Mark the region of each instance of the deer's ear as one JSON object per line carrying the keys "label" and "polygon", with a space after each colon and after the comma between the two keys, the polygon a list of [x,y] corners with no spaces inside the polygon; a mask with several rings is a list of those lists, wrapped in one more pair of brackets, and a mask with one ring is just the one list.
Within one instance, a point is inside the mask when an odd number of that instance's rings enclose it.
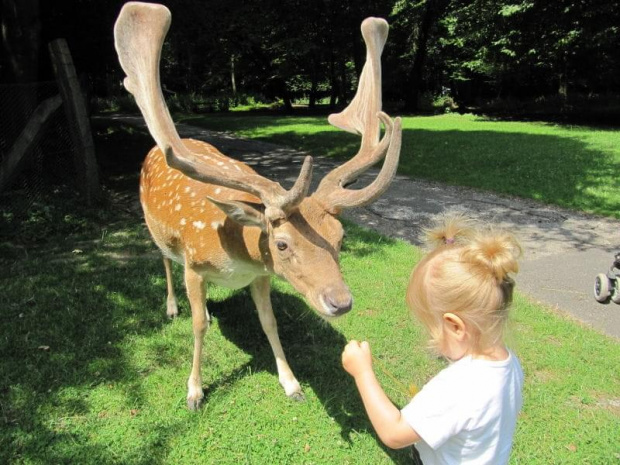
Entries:
{"label": "deer's ear", "polygon": [[231,200],[229,201],[217,200],[211,197],[207,197],[209,201],[210,201],[226,214],[229,218],[242,225],[247,226],[253,226],[261,228],[261,230],[266,231],[266,222],[264,212],[264,206],[260,204],[254,204]]}

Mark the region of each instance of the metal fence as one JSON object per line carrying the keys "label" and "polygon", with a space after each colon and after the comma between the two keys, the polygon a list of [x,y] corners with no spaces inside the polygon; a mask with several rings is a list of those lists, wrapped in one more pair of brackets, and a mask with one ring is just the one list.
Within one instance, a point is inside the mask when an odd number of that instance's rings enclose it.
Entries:
{"label": "metal fence", "polygon": [[[48,121],[42,128],[42,132],[26,153],[23,167],[4,191],[0,193],[0,228],[6,228],[26,215],[36,202],[43,202],[54,189],[62,188],[77,191],[76,181],[77,177],[75,165],[73,161],[75,148],[71,135],[72,128],[61,105],[51,116]],[[20,135],[40,103],[60,93],[56,81],[28,84],[0,85],[0,170],[4,160]]]}

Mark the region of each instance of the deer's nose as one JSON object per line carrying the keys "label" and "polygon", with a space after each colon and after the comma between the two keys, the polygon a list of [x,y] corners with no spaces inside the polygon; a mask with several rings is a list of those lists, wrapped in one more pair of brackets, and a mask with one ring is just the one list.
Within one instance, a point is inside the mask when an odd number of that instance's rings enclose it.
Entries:
{"label": "deer's nose", "polygon": [[327,289],[323,296],[323,299],[329,312],[333,316],[339,316],[348,312],[352,309],[353,299],[351,294],[348,288],[346,288],[341,290]]}

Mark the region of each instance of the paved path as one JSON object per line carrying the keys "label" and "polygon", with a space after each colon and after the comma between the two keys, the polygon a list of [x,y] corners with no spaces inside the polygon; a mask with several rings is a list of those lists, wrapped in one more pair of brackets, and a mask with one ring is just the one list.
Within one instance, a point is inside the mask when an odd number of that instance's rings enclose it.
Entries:
{"label": "paved path", "polygon": [[[490,221],[515,233],[520,240],[524,250],[520,273],[517,278],[518,289],[536,301],[576,319],[612,337],[620,338],[620,305],[610,304],[604,305],[594,301],[592,289],[596,274],[607,271],[613,260],[614,251],[620,250],[620,221],[542,205],[534,201],[495,195],[491,193],[407,178],[399,175],[384,195],[376,202],[366,207],[344,211],[344,217],[390,237],[401,238],[417,245],[420,230],[432,216],[447,209],[458,209],[481,221]],[[288,188],[296,178],[305,154],[283,146],[240,138],[232,134],[215,132],[179,123],[177,127],[182,137],[190,137],[210,142],[227,155],[245,161],[263,175],[279,182]],[[314,187],[322,177],[337,164],[330,159],[314,156]],[[131,125],[144,126],[141,117],[116,117]],[[358,182],[361,188],[373,179],[377,171],[368,171]]]}

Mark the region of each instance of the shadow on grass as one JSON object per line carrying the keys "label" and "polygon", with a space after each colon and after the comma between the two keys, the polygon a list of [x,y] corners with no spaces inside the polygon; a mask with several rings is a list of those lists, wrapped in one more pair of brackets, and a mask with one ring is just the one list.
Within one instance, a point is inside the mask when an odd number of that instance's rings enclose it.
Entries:
{"label": "shadow on grass", "polygon": [[[91,391],[109,387],[121,403],[114,408],[129,417],[136,407],[150,405],[142,385],[150,370],[178,362],[178,355],[169,354],[161,335],[168,324],[164,310],[165,283],[161,262],[144,243],[146,232],[136,223],[133,233],[126,225],[109,231],[108,239],[82,243],[80,251],[52,243],[23,260],[13,262],[0,276],[0,303],[4,323],[0,330],[0,350],[2,354],[0,396],[0,462],[83,463],[118,463],[117,451],[102,444],[106,439],[89,430],[106,419],[106,410],[99,411],[90,395]],[[312,389],[328,414],[340,425],[343,439],[349,441],[353,431],[372,431],[353,383],[340,366],[340,353],[346,342],[341,334],[314,314],[300,298],[277,289],[271,294],[277,315],[282,342],[294,372],[302,384]],[[222,301],[209,303],[209,308],[218,322],[223,336],[251,357],[250,361],[238,365],[232,373],[223,375],[205,388],[207,395],[250,372],[263,370],[272,373],[277,384],[274,357],[261,327],[248,291],[243,290]],[[149,425],[149,441],[140,444],[138,456],[129,458],[130,463],[162,463],[172,449],[168,442],[193,425],[184,409],[185,383],[179,379],[177,412],[166,425]],[[365,254],[380,247],[374,234],[355,230],[350,241],[351,253]],[[128,341],[149,339],[148,362],[137,365],[134,354],[127,351]],[[397,463],[408,463],[405,451],[385,451]],[[131,424],[121,424],[128,434],[133,434]],[[191,336],[184,342],[191,351]],[[128,249],[141,255],[126,256]],[[82,421],[85,428],[75,428]]]}
{"label": "shadow on grass", "polygon": [[[272,290],[272,301],[278,324],[279,335],[290,366],[301,385],[310,387],[322,404],[327,415],[335,420],[341,428],[341,436],[344,441],[350,443],[353,432],[370,432],[391,459],[396,463],[410,463],[409,452],[405,450],[397,451],[386,448],[376,436],[373,428],[366,414],[360,397],[352,379],[341,367],[341,354],[347,341],[343,335],[314,313],[299,296]],[[274,356],[261,326],[248,290],[243,290],[223,302],[213,303],[209,305],[213,315],[218,321],[221,332],[226,338],[252,357],[250,364],[252,371],[269,371],[277,381],[277,373]],[[214,385],[206,386],[206,396],[220,385],[219,381]],[[246,366],[238,368],[230,377],[236,377],[245,370]]]}
{"label": "shadow on grass", "polygon": [[[114,386],[137,377],[120,345],[128,335],[140,336],[159,332],[165,321],[156,309],[161,307],[161,296],[164,289],[152,283],[150,277],[156,270],[159,261],[135,259],[126,263],[97,254],[85,256],[70,253],[65,257],[38,253],[36,257],[11,263],[9,273],[0,276],[2,318],[3,322],[0,332],[0,350],[2,354],[0,396],[1,411],[0,456],[4,464],[18,461],[48,463],[114,463],[116,458],[103,446],[98,446],[89,441],[89,432],[78,433],[67,431],[66,424],[84,421],[89,408],[83,395],[92,388],[104,385]],[[131,397],[140,403],[141,393],[138,384]]]}

